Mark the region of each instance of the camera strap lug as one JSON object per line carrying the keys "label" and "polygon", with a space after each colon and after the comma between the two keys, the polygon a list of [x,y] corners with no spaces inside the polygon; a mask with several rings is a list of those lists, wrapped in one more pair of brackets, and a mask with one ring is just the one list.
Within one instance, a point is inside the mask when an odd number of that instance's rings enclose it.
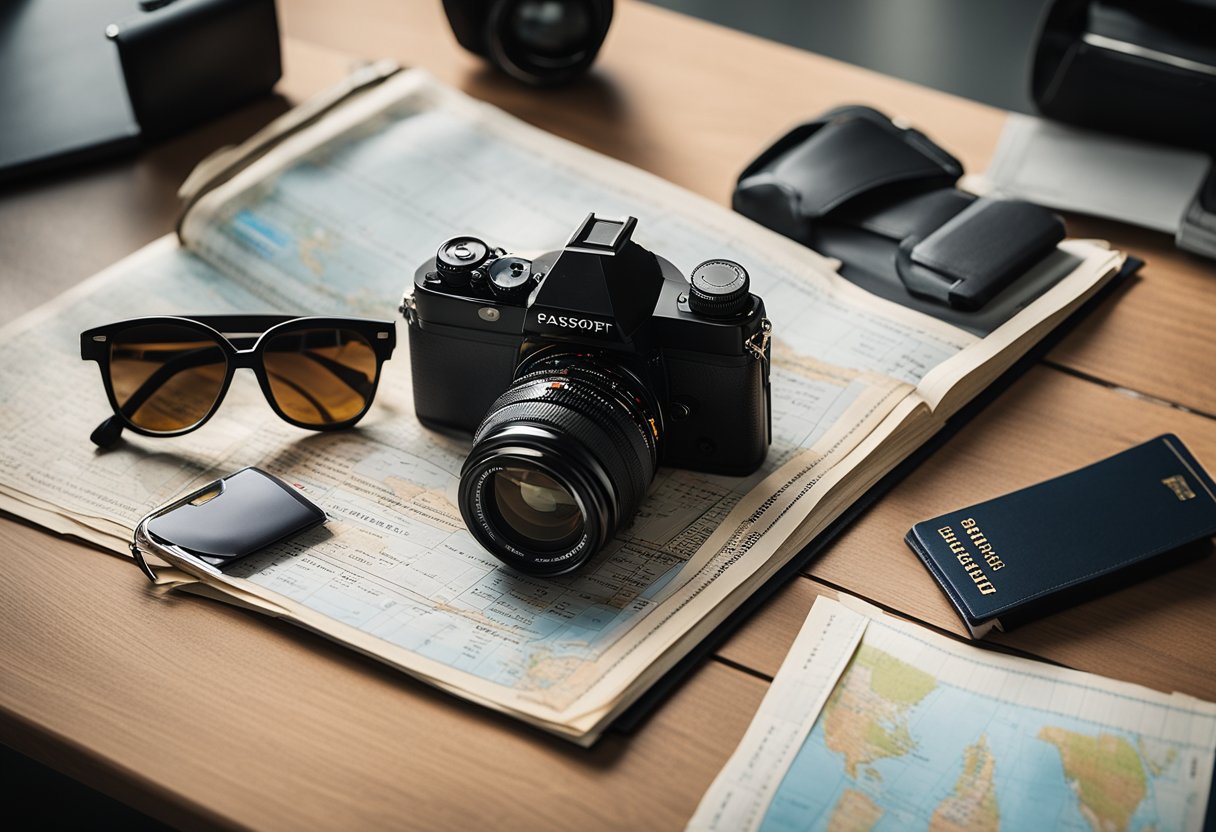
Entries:
{"label": "camera strap lug", "polygon": [[407,322],[412,325],[416,323],[417,316],[416,307],[416,303],[413,295],[406,295],[403,299],[398,311],[404,316]]}
{"label": "camera strap lug", "polygon": [[769,358],[769,343],[771,338],[772,326],[771,321],[766,318],[761,321],[760,328],[753,336],[746,341],[745,346],[757,360],[763,361],[767,365]]}

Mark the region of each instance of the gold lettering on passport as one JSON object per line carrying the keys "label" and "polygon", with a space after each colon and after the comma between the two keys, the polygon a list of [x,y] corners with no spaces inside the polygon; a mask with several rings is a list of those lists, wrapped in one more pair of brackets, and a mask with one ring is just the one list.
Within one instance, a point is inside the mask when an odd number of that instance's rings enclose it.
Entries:
{"label": "gold lettering on passport", "polygon": [[992,545],[983,534],[974,518],[967,518],[961,521],[961,526],[968,535],[979,553],[994,572],[1002,569],[1005,565],[1001,559],[994,551]]}
{"label": "gold lettering on passport", "polygon": [[958,538],[952,527],[947,526],[938,529],[938,533],[946,543],[950,551],[964,569],[982,595],[992,594],[997,591],[981,567],[967,551],[966,547]]}
{"label": "gold lettering on passport", "polygon": [[1195,498],[1195,493],[1181,474],[1177,474],[1163,479],[1160,481],[1172,491],[1179,501],[1186,501]]}

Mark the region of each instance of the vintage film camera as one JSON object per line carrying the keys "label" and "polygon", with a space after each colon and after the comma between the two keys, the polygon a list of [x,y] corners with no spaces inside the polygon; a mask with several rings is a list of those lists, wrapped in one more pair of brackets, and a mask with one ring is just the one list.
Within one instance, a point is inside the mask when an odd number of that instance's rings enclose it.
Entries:
{"label": "vintage film camera", "polygon": [[671,263],[630,240],[637,220],[591,216],[585,219],[564,248],[528,261],[467,235],[450,239],[415,273],[413,291],[402,307],[407,319],[417,418],[430,429],[473,437],[473,447],[462,469],[458,503],[467,526],[478,541],[507,564],[531,574],[556,575],[575,569],[601,548],[636,511],[659,465],[734,475],[752,474],[764,460],[771,438],[769,375],[769,324],[761,298],[749,293],[749,278],[742,265],[726,260],[709,260],[694,268],[689,282]]}

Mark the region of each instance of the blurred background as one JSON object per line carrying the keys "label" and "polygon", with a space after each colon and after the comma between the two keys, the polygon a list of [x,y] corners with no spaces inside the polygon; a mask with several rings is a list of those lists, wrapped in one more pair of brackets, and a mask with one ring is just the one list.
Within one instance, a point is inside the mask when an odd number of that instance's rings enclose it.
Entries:
{"label": "blurred background", "polygon": [[1034,112],[1029,93],[1029,69],[1037,27],[1050,0],[796,0],[647,0],[651,3],[736,29],[1001,108],[1026,113]]}

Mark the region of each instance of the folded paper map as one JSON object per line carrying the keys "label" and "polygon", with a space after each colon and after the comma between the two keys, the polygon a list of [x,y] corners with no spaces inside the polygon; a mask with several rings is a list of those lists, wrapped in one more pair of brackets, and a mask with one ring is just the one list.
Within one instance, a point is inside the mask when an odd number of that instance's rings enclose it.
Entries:
{"label": "folded paper map", "polygon": [[[165,580],[296,622],[454,693],[586,744],[814,536],[1115,273],[1122,256],[1092,243],[1066,242],[1054,258],[1066,275],[985,339],[866,294],[834,273],[834,263],[711,202],[627,165],[558,139],[411,70],[352,96],[317,119],[299,118],[236,175],[192,177],[194,196],[176,238],[160,240],[0,332],[11,359],[0,370],[0,508],[123,553],[138,518],[163,501],[245,465],[257,465],[299,486],[332,517],[325,530],[244,560],[220,576],[165,571]],[[111,452],[95,451],[87,437],[109,410],[96,367],[76,358],[77,335],[86,328],[143,314],[255,312],[393,317],[418,265],[454,234],[468,233],[526,255],[561,247],[569,230],[590,212],[638,217],[637,241],[687,271],[710,256],[743,262],[774,323],[772,379],[773,444],[764,468],[749,478],[735,478],[663,469],[633,524],[581,571],[555,580],[533,580],[505,569],[467,534],[452,498],[466,445],[427,432],[413,417],[408,355],[402,350],[385,367],[377,400],[357,429],[316,435],[284,424],[267,407],[251,374],[239,372],[222,410],[201,430],[175,439],[129,436]]]}
{"label": "folded paper map", "polygon": [[836,829],[1025,830],[1203,829],[1216,749],[1216,705],[1179,694],[1169,695],[1094,675],[978,649],[894,618],[855,600],[819,597],[744,738],[703,799],[688,827],[697,832],[733,832]]}

